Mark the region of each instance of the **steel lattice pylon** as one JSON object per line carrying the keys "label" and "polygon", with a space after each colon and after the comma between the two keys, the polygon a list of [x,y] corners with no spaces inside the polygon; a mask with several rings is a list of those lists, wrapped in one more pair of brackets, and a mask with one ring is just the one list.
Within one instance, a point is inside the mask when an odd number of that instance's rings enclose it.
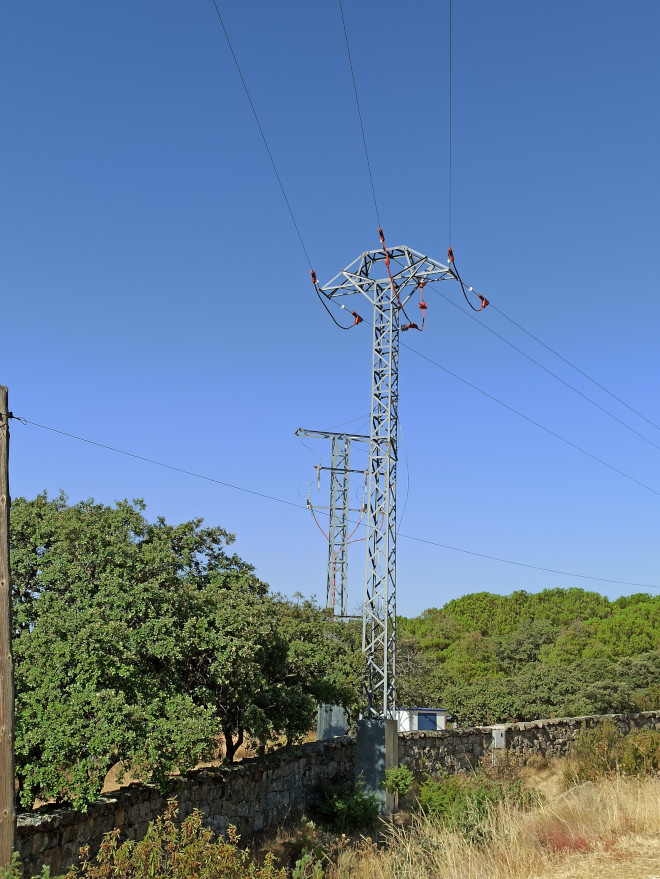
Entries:
{"label": "steel lattice pylon", "polygon": [[365,473],[361,470],[351,470],[350,465],[350,451],[352,442],[369,443],[368,436],[309,430],[298,428],[296,436],[331,439],[331,464],[329,468],[319,465],[318,470],[330,470],[330,505],[319,509],[329,509],[328,548],[326,607],[332,608],[334,615],[344,618],[348,617],[348,592],[347,585],[348,563],[347,557],[349,512],[364,512],[350,508],[350,473]]}
{"label": "steel lattice pylon", "polygon": [[[402,246],[366,252],[319,290],[330,299],[360,292],[373,304],[372,382],[369,463],[366,573],[363,608],[363,633],[362,648],[366,658],[365,694],[366,700],[365,717],[393,717],[396,706],[396,481],[398,409],[399,312],[420,285],[445,280],[457,280],[450,268],[406,247]],[[391,277],[384,275],[386,254],[389,258]]]}

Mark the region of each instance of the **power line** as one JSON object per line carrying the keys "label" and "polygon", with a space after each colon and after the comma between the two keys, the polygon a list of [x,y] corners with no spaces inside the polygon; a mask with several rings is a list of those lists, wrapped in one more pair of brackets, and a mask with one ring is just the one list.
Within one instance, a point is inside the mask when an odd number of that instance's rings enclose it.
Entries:
{"label": "power line", "polygon": [[225,25],[216,0],[211,0],[214,7],[244,89],[274,172],[302,248],[311,270],[312,263],[300,231],[271,151],[254,104],[252,99],[235,53],[227,30]]}
{"label": "power line", "polygon": [[641,413],[605,387],[574,364],[510,317],[491,303],[491,308],[555,356],[561,360],[597,387],[656,429],[660,431],[660,426],[656,423]]}
{"label": "power line", "polygon": [[644,441],[660,451],[660,446],[638,431],[587,395],[575,387],[521,349],[483,322],[464,310],[461,306],[436,288],[434,288],[435,292],[447,302],[476,323],[483,329],[493,335],[572,391]]}
{"label": "power line", "polygon": [[459,548],[447,545],[434,541],[409,535],[399,534],[399,536],[418,542],[490,560],[545,572],[584,579],[594,580],[606,583],[643,588],[660,588],[654,585],[646,584],[634,583],[584,575],[547,568],[493,556],[478,552]]}
{"label": "power line", "polygon": [[397,523],[397,536],[400,535],[399,529],[404,519],[407,508],[410,492],[410,469],[407,451],[405,443],[404,436],[401,425],[401,420],[399,417],[398,423],[401,446],[403,452],[406,472],[406,491],[401,514],[398,518]]}
{"label": "power line", "polygon": [[[9,418],[16,420],[25,425],[29,425],[122,455],[229,488],[248,494],[292,507],[307,512],[307,506],[211,477],[124,450],[29,420],[9,413]],[[493,556],[444,544],[423,538],[405,534],[398,534],[403,538],[472,556],[549,573],[625,586],[653,589],[660,587],[655,585],[623,581],[562,571]]]}
{"label": "power line", "polygon": [[621,470],[578,445],[550,429],[506,403],[502,401],[438,363],[428,356],[401,341],[400,345],[462,383],[533,425],[618,474],[656,495],[660,496],[660,492]]}
{"label": "power line", "polygon": [[448,29],[449,41],[449,58],[448,117],[448,245],[451,246],[452,230],[452,2],[449,0],[449,25]]}
{"label": "power line", "polygon": [[227,487],[239,491],[298,508],[305,509],[301,505],[254,490],[243,487],[189,470],[165,463],[102,443],[76,435],[51,427],[12,415],[11,417],[27,425],[27,424],[98,447],[129,457],[177,472]]}
{"label": "power line", "polygon": [[[305,244],[298,224],[271,151],[253,101],[249,91],[226,27],[216,0],[211,0],[223,31],[231,54],[248,101],[253,114],[277,181],[301,246],[314,280],[315,276],[310,256]],[[343,326],[337,321],[319,292],[316,280],[314,285],[318,298],[328,314],[339,329],[345,330],[351,328]]]}
{"label": "power line", "polygon": [[380,218],[371,166],[368,153],[367,144],[362,115],[361,112],[355,75],[352,60],[342,3],[341,0],[338,0],[345,40],[349,64],[360,125],[364,149],[371,187],[374,204],[378,225],[380,228],[382,226]]}
{"label": "power line", "polygon": [[[602,459],[585,449],[528,416],[467,380],[458,375],[423,353],[401,341],[400,345],[462,383],[526,421],[599,463],[616,473],[654,494],[660,497],[660,491],[653,488]],[[363,320],[368,326],[372,324],[367,320]]]}

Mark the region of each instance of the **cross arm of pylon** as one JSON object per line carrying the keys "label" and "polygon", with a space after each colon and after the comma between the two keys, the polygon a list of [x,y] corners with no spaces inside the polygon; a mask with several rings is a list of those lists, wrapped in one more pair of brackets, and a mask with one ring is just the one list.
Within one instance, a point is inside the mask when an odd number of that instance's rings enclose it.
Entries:
{"label": "cross arm of pylon", "polygon": [[[390,285],[390,279],[385,270],[385,250],[381,249],[366,252],[319,289],[326,297],[331,298],[359,293],[363,294],[372,303],[375,292]],[[412,287],[403,302],[405,303],[419,285],[447,280],[457,280],[449,266],[417,252],[406,246],[398,246],[386,249],[390,259],[395,264],[397,270],[392,273],[392,278],[401,294],[406,288]]]}

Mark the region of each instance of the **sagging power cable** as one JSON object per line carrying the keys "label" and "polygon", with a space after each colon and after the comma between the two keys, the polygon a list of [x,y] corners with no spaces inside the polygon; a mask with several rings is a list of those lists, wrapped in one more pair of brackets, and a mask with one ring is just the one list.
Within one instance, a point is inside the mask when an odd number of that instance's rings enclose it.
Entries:
{"label": "sagging power cable", "polygon": [[[292,206],[288,197],[263,128],[233,47],[226,27],[216,0],[211,0],[222,29],[246,96],[254,117],[272,167],[302,249],[311,270],[317,294],[329,315],[340,329],[348,329],[337,322],[321,296],[317,286],[310,256],[305,244],[298,224],[295,217]],[[355,323],[360,323],[357,319]]]}
{"label": "sagging power cable", "polygon": [[471,309],[478,312],[486,308],[490,303],[485,297],[475,291],[470,286],[467,289],[476,294],[481,301],[481,306],[478,308],[474,306],[467,295],[466,287],[463,282],[457,269],[453,252],[452,247],[448,246],[448,258],[449,268],[453,275],[459,282],[465,299]]}
{"label": "sagging power cable", "polygon": [[381,224],[373,176],[368,150],[363,120],[361,112],[355,74],[352,61],[346,24],[341,0],[338,0],[339,7],[345,40],[355,99],[362,137],[362,139],[371,188],[376,216],[379,228]]}
{"label": "sagging power cable", "polygon": [[[27,426],[32,426],[122,455],[226,487],[301,510],[306,510],[305,506],[288,500],[253,490],[140,455],[35,422],[9,412],[6,417]],[[657,584],[644,584],[628,581],[622,581],[558,570],[488,555],[474,551],[443,544],[416,536],[399,533],[400,537],[442,548],[499,562],[528,568],[544,572],[625,586],[648,589],[660,588]],[[419,353],[409,346],[405,346],[415,353]]]}
{"label": "sagging power cable", "polygon": [[312,268],[311,273],[312,282],[317,295],[322,305],[337,327],[342,330],[349,330],[363,321],[363,318],[357,313],[345,308],[344,304],[338,303],[342,310],[350,311],[350,313],[354,318],[354,322],[349,326],[344,326],[339,323],[331,312],[327,305],[325,300],[327,299],[321,291],[317,279],[315,271]]}

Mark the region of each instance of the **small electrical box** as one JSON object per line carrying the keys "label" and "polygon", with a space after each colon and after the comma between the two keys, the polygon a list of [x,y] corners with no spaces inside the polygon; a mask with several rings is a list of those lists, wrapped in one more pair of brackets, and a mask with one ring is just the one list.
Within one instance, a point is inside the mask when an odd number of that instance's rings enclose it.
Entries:
{"label": "small electrical box", "polygon": [[506,747],[506,729],[504,728],[492,727],[492,747],[495,749],[502,749]]}

